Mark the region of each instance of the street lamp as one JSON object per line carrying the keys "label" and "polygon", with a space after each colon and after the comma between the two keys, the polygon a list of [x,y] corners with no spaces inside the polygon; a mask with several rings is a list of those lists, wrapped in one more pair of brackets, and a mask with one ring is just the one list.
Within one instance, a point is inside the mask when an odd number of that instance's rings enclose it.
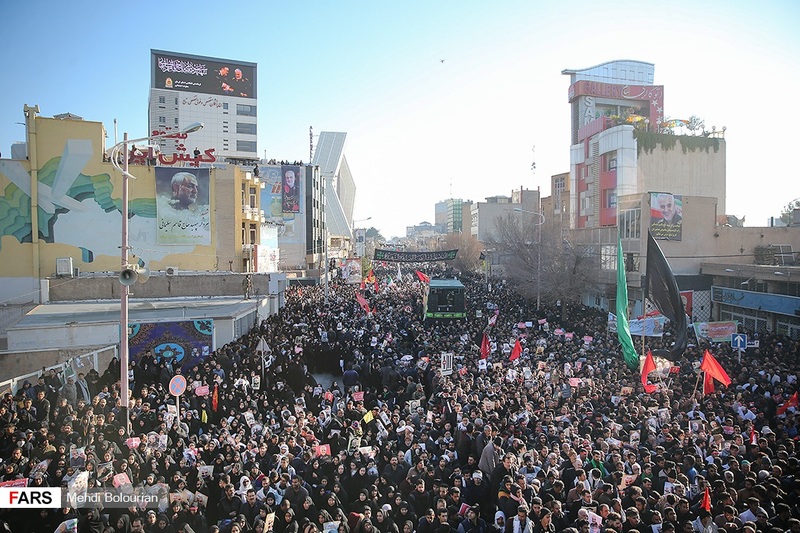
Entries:
{"label": "street lamp", "polygon": [[540,212],[526,210],[519,208],[512,209],[516,212],[531,214],[535,215],[539,217],[538,221],[533,223],[537,227],[538,239],[537,248],[537,311],[541,310],[540,309],[541,266],[541,228],[545,221],[545,216]]}
{"label": "street lamp", "polygon": [[[128,334],[128,312],[129,286],[135,283],[140,277],[143,282],[149,274],[148,270],[143,270],[137,265],[129,265],[129,230],[128,226],[129,208],[128,204],[129,178],[137,179],[129,171],[129,154],[128,145],[137,142],[178,134],[182,135],[195,132],[203,128],[203,123],[197,122],[191,124],[179,132],[168,132],[132,140],[128,140],[128,132],[124,133],[123,141],[115,145],[106,152],[114,169],[122,173],[122,185],[121,212],[122,218],[121,235],[122,239],[121,250],[121,264],[120,281],[122,285],[120,300],[120,378],[121,382],[120,391],[121,407],[124,411],[126,429],[126,433],[130,438],[130,422],[128,410],[129,402],[129,382],[128,373],[129,357]],[[120,152],[123,157],[123,167],[119,165],[118,159]]]}

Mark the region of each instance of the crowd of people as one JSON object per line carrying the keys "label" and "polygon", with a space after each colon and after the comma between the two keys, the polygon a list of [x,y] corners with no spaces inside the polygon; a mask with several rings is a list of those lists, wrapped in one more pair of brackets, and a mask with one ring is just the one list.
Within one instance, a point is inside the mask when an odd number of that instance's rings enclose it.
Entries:
{"label": "crowd of people", "polygon": [[[422,322],[425,282],[395,266],[377,267],[374,287],[331,283],[326,307],[322,287],[290,287],[282,310],[191,368],[147,354],[131,364],[130,432],[119,404],[119,361],[113,360],[102,374],[94,369],[64,381],[54,372],[5,395],[0,403],[1,484],[62,487],[62,492],[123,491],[152,496],[147,505],[78,505],[49,509],[0,509],[4,528],[12,532],[293,533],[708,533],[800,533],[800,494],[797,417],[789,399],[797,390],[798,342],[765,333],[738,363],[728,344],[692,343],[672,372],[650,376],[659,389],[645,394],[638,372],[625,367],[615,334],[607,331],[605,314],[577,305],[542,306],[539,311],[503,282],[464,275],[468,320]],[[698,366],[704,349],[710,349],[732,378],[731,385],[703,395]],[[176,372],[184,375],[189,385],[178,409],[167,385]],[[647,339],[647,349],[669,344],[667,337]],[[331,385],[319,383],[313,375],[336,374]],[[445,273],[425,265],[430,275]],[[484,333],[491,344],[482,351]]]}

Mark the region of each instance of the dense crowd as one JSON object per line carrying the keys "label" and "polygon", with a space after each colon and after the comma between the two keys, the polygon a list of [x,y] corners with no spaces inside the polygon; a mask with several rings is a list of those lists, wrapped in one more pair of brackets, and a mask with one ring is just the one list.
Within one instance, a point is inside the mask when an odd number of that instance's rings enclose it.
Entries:
{"label": "dense crowd", "polygon": [[[421,322],[425,282],[393,266],[376,269],[376,286],[331,284],[326,308],[321,287],[293,287],[287,290],[285,307],[234,342],[216,350],[200,364],[189,367],[148,354],[131,364],[130,436],[119,406],[119,362],[114,360],[102,374],[94,369],[65,381],[53,371],[1,399],[0,482],[27,481],[27,485],[129,491],[153,495],[155,504],[122,508],[98,505],[74,508],[0,510],[5,528],[16,533],[57,531],[179,533],[301,533],[637,533],[800,532],[796,408],[779,409],[797,389],[798,342],[768,334],[738,362],[728,344],[692,343],[673,372],[654,376],[658,391],[644,394],[639,373],[624,366],[615,334],[607,331],[605,314],[576,305],[535,308],[503,281],[464,277],[468,320]],[[731,385],[703,395],[698,363],[708,347],[733,379]],[[178,410],[167,386],[175,373],[182,373],[190,384]],[[441,353],[452,353],[452,372],[442,372]],[[485,333],[491,341],[491,355],[483,360],[480,347]],[[313,374],[341,376],[329,386],[319,384]],[[669,344],[667,337],[647,339],[647,349]],[[518,339],[523,352],[512,362],[511,353]]]}

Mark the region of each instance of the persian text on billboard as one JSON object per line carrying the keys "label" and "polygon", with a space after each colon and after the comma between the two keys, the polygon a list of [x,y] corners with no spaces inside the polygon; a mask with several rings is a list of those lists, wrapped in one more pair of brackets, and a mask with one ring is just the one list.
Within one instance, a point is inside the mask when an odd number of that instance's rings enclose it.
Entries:
{"label": "persian text on billboard", "polygon": [[193,169],[189,171],[183,168],[157,167],[155,171],[157,206],[157,244],[174,245],[211,245],[209,188],[210,184],[209,169]]}
{"label": "persian text on billboard", "polygon": [[256,98],[256,69],[254,65],[217,59],[192,57],[173,54],[167,54],[153,51],[153,88],[164,89],[229,96]]}
{"label": "persian text on billboard", "polygon": [[682,241],[682,199],[681,195],[675,195],[668,193],[651,193],[650,198],[650,231],[655,239],[660,240],[667,240]]}

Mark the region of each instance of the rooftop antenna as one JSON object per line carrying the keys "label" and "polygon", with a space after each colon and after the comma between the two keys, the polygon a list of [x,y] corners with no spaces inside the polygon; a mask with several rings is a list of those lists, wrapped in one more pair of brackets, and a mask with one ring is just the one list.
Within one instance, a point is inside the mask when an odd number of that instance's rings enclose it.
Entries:
{"label": "rooftop antenna", "polygon": [[309,164],[310,166],[313,156],[313,126],[310,126],[309,129]]}
{"label": "rooftop antenna", "polygon": [[532,147],[533,159],[531,166],[532,174],[535,182],[536,166],[535,147],[535,143]]}
{"label": "rooftop antenna", "polygon": [[449,196],[452,200],[453,197],[452,188],[452,177],[450,177],[449,186]]}

